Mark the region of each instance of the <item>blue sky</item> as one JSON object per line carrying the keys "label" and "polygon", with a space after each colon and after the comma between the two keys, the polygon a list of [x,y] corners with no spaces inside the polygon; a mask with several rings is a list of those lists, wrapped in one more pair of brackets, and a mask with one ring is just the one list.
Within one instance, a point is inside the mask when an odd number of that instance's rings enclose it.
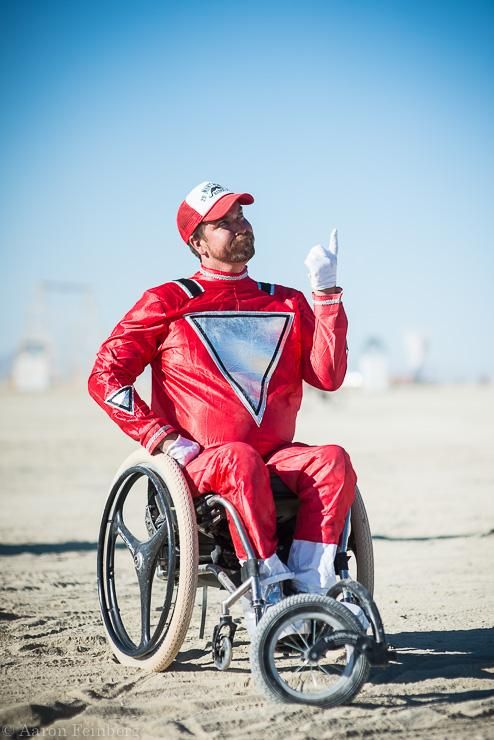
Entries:
{"label": "blue sky", "polygon": [[[406,365],[402,336],[405,330],[423,331],[430,339],[429,376],[452,381],[494,374],[493,312],[493,142],[494,2],[252,2],[244,6],[223,2],[127,2],[56,0],[0,0],[0,242],[4,280],[0,321],[3,356],[13,351],[28,328],[35,285],[41,279],[80,281],[92,285],[98,304],[98,339],[103,337],[146,288],[193,272],[197,265],[176,232],[175,215],[179,200],[197,183],[207,178],[254,194],[257,202],[247,210],[255,230],[257,253],[249,268],[253,277],[291,285],[309,292],[303,259],[311,245],[328,239],[332,226],[338,226],[340,237],[339,283],[343,286],[350,323],[350,365],[354,367],[368,336],[379,336],[388,348],[394,372],[402,372]],[[61,297],[53,304],[59,316],[69,311]]]}

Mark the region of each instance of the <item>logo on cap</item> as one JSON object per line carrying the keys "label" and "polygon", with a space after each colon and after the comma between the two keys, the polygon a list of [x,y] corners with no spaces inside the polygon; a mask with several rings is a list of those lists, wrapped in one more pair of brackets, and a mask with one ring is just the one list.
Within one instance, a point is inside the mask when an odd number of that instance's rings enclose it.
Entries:
{"label": "logo on cap", "polygon": [[210,182],[206,182],[202,188],[201,192],[202,194],[200,198],[202,202],[214,197],[221,193],[227,193],[231,192],[226,188],[220,185]]}

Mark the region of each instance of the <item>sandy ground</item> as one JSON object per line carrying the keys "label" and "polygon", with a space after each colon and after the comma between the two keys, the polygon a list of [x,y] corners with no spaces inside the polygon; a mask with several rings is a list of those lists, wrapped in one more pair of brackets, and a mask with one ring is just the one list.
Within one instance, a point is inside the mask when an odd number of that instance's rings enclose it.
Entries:
{"label": "sandy ground", "polygon": [[[0,462],[2,486],[0,635],[2,652],[0,731],[7,736],[93,737],[236,738],[345,738],[349,737],[494,738],[494,457],[494,386],[400,388],[380,396],[343,391],[322,401],[316,393],[306,396],[297,438],[311,442],[338,442],[350,450],[371,521],[376,559],[376,597],[391,644],[398,647],[398,662],[384,670],[373,669],[370,680],[351,705],[329,710],[268,703],[257,696],[250,677],[247,634],[242,629],[231,667],[225,674],[215,670],[205,641],[198,638],[199,609],[181,653],[166,673],[149,675],[114,663],[106,644],[99,616],[95,576],[96,538],[108,484],[116,467],[133,446],[80,391],[63,390],[44,396],[17,396],[1,390]],[[215,609],[209,609],[208,634],[215,621]]]}

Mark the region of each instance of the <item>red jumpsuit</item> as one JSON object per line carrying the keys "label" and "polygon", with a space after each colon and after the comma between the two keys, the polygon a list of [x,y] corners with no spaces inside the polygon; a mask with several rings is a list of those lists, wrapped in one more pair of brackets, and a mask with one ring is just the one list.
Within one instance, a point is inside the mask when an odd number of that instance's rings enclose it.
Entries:
{"label": "red jumpsuit", "polygon": [[[301,498],[295,538],[310,543],[336,543],[353,500],[356,478],[346,451],[335,445],[312,447],[292,442],[302,395],[302,380],[322,390],[336,390],[342,383],[346,370],[346,341],[347,321],[340,295],[314,295],[314,313],[301,292],[282,286],[255,282],[246,272],[235,275],[202,268],[191,279],[170,282],[147,291],[102,344],[89,380],[89,392],[121,429],[152,452],[172,430],[199,443],[203,450],[184,470],[194,496],[213,491],[230,499],[242,515],[259,558],[268,558],[276,550],[275,513],[268,472],[274,472]],[[149,363],[152,369],[152,398],[150,408],[137,394],[132,384]],[[231,531],[238,556],[245,557],[236,533]]]}

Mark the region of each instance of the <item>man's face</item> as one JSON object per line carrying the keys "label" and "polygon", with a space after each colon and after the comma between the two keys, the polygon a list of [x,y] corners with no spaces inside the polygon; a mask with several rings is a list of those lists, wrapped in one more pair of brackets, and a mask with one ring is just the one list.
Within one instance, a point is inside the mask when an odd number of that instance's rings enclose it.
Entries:
{"label": "man's face", "polygon": [[240,204],[235,203],[221,219],[209,222],[204,222],[200,244],[200,252],[204,262],[212,261],[229,264],[240,264],[248,262],[253,256],[255,252],[253,231],[251,225],[245,218]]}

